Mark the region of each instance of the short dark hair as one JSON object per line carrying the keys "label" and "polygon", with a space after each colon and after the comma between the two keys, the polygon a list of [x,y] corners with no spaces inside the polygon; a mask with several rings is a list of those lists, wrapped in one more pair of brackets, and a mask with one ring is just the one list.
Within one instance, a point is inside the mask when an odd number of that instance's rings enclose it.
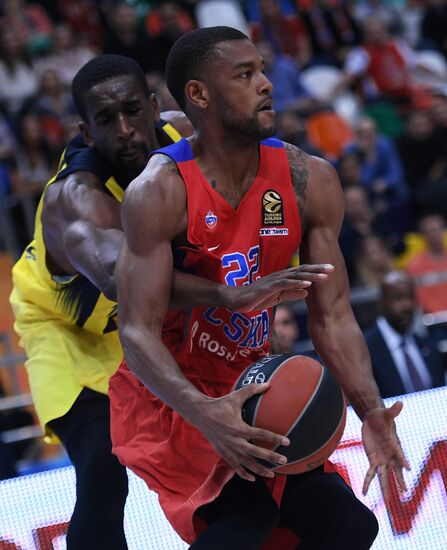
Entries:
{"label": "short dark hair", "polygon": [[82,67],[75,76],[72,82],[72,94],[75,105],[81,117],[86,121],[87,115],[87,111],[85,101],[85,95],[92,87],[109,79],[125,75],[129,75],[133,76],[140,86],[145,96],[149,98],[150,94],[147,82],[144,73],[138,63],[126,56],[109,54],[105,54],[93,58]]}
{"label": "short dark hair", "polygon": [[185,86],[188,81],[192,79],[201,79],[203,76],[203,71],[216,57],[216,45],[222,42],[237,40],[250,40],[245,34],[238,30],[230,27],[221,26],[197,29],[181,36],[173,45],[168,56],[166,64],[166,80],[168,89],[181,108],[185,110],[186,102],[184,92]]}

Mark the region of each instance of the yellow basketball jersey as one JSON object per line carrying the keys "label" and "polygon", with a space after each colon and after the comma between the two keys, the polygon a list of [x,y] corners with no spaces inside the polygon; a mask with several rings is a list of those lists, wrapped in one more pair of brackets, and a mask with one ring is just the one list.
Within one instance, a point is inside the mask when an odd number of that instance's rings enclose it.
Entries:
{"label": "yellow basketball jersey", "polygon": [[[46,251],[41,220],[44,194],[50,185],[75,171],[86,170],[97,174],[110,193],[120,202],[125,191],[110,174],[107,166],[96,151],[88,149],[82,141],[76,144],[76,137],[63,153],[57,174],[47,184],[36,213],[34,238],[13,268],[13,289],[10,300],[15,316],[15,328],[28,357],[26,364],[31,391],[39,419],[45,430],[47,442],[56,442],[57,438],[47,425],[50,421],[67,413],[84,387],[107,395],[109,378],[118,368],[123,355],[118,336],[117,323],[117,304],[104,296],[87,278],[80,274],[60,277],[51,275],[46,264]],[[181,137],[172,126],[161,121],[157,129],[174,141]]]}

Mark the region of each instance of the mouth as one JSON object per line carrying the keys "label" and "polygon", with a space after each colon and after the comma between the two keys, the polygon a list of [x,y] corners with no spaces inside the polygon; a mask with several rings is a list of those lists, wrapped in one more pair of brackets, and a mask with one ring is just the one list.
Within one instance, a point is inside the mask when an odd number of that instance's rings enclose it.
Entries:
{"label": "mouth", "polygon": [[258,107],[258,112],[263,112],[265,111],[270,112],[274,112],[273,107],[273,101],[271,98],[267,100],[262,102]]}
{"label": "mouth", "polygon": [[140,156],[142,152],[141,149],[137,148],[128,148],[130,149],[123,150],[119,152],[119,157],[127,161],[130,161],[135,160]]}

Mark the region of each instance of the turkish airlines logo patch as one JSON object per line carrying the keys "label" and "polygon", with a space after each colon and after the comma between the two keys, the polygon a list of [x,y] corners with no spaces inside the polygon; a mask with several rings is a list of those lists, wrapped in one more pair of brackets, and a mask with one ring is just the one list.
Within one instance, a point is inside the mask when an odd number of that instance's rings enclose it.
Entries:
{"label": "turkish airlines logo patch", "polygon": [[205,217],[205,221],[206,225],[209,229],[213,229],[216,226],[218,218],[217,217],[211,210],[209,210]]}
{"label": "turkish airlines logo patch", "polygon": [[269,190],[264,193],[262,200],[262,226],[278,226],[284,224],[284,219],[283,204],[282,199],[280,195],[277,191],[273,190]]}

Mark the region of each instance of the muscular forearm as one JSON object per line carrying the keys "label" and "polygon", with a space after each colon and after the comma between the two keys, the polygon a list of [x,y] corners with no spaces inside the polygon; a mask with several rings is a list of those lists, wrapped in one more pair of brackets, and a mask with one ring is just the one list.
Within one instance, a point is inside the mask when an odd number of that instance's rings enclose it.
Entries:
{"label": "muscular forearm", "polygon": [[214,305],[220,307],[232,307],[228,298],[230,293],[230,289],[224,285],[188,273],[184,273],[178,270],[174,270],[169,307],[176,308],[196,307]]}
{"label": "muscular forearm", "polygon": [[97,229],[88,233],[79,232],[78,234],[72,233],[65,241],[68,257],[75,268],[92,282],[108,298],[114,301],[117,299],[117,292],[115,274],[115,267],[118,254],[123,238],[123,232],[117,229]]}
{"label": "muscular forearm", "polygon": [[128,366],[145,386],[160,399],[194,425],[198,424],[201,404],[210,399],[198,390],[186,379],[169,350],[162,342],[159,335],[145,329],[136,327],[132,328],[128,327],[123,330],[121,326],[120,335],[121,341]]}
{"label": "muscular forearm", "polygon": [[309,327],[309,333],[318,352],[327,366],[338,380],[349,402],[362,420],[370,409],[384,406],[372,374],[369,353],[362,334],[352,312],[346,312],[341,318],[329,315],[324,319],[322,315],[315,323],[310,318]]}

